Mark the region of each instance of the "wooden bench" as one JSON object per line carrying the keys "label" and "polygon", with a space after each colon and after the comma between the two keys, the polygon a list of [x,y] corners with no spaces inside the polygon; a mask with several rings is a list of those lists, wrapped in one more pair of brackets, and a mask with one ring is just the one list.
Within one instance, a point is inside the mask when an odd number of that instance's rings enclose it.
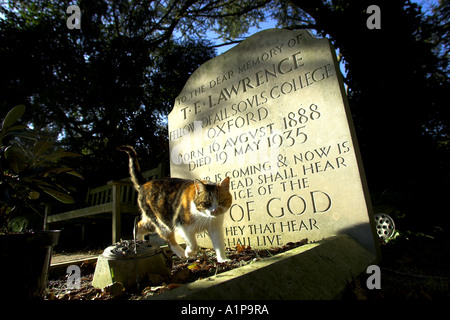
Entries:
{"label": "wooden bench", "polygon": [[[137,205],[137,193],[133,186],[130,177],[119,181],[109,181],[107,185],[89,189],[86,198],[86,207],[71,211],[53,215],[49,215],[49,207],[46,208],[44,223],[44,229],[47,229],[48,224],[58,222],[103,214],[111,215],[112,221],[112,243],[120,241],[121,231],[121,217],[122,213],[129,214],[139,214],[139,209]],[[164,165],[160,163],[157,168],[143,172],[143,176],[149,180],[165,177]]]}

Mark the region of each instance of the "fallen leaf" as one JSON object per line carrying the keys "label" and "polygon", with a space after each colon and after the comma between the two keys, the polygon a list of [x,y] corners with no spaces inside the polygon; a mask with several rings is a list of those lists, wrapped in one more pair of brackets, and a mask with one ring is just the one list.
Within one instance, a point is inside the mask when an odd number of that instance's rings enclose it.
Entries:
{"label": "fallen leaf", "polygon": [[196,270],[202,268],[196,263],[194,263],[190,265],[189,264],[188,269],[192,270]]}
{"label": "fallen leaf", "polygon": [[155,292],[165,288],[167,286],[162,285],[160,286],[149,286],[145,288],[142,292],[143,295],[149,294],[151,292]]}
{"label": "fallen leaf", "polygon": [[150,284],[155,285],[160,285],[163,281],[164,283],[164,278],[159,274],[150,273],[148,274],[147,275],[147,279],[149,280]]}
{"label": "fallen leaf", "polygon": [[102,289],[103,292],[109,293],[115,297],[116,298],[122,296],[125,292],[125,288],[123,284],[119,282],[115,282],[111,284]]}
{"label": "fallen leaf", "polygon": [[191,270],[187,269],[189,268],[184,268],[175,272],[172,276],[172,282],[177,283],[183,283],[187,281],[188,280],[191,273]]}
{"label": "fallen leaf", "polygon": [[56,297],[54,292],[50,292],[50,293],[47,298],[49,300],[55,300],[58,298]]}

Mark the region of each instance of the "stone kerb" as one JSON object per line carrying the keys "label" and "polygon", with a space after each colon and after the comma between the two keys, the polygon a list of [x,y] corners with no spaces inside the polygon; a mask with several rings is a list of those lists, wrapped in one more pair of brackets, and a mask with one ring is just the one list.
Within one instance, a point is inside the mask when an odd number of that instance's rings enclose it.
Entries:
{"label": "stone kerb", "polygon": [[[362,164],[334,51],[328,39],[316,39],[306,31],[293,31],[270,29],[256,34],[229,51],[205,63],[194,72],[177,98],[169,118],[169,140],[172,177],[199,178],[217,182],[229,176],[233,203],[224,220],[225,245],[229,246],[274,247],[306,238],[315,241],[346,232],[373,253],[377,252],[371,209]],[[198,239],[200,246],[212,246],[206,234],[199,234]]]}

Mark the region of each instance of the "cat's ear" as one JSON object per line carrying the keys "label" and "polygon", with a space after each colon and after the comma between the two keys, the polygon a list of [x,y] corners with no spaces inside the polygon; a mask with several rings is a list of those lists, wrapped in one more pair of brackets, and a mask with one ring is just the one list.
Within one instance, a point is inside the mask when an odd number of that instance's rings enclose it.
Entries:
{"label": "cat's ear", "polygon": [[221,181],[219,185],[222,188],[227,191],[229,190],[229,181],[230,181],[229,177],[227,177]]}
{"label": "cat's ear", "polygon": [[197,195],[198,194],[199,194],[205,191],[206,187],[205,189],[205,184],[201,181],[197,179],[194,182],[195,187]]}

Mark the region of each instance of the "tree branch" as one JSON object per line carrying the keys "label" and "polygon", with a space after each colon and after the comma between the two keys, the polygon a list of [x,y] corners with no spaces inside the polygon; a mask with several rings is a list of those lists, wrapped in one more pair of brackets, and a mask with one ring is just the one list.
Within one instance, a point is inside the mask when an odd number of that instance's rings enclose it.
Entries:
{"label": "tree branch", "polygon": [[233,40],[235,41],[231,41],[216,45],[213,45],[209,47],[211,48],[217,48],[225,46],[234,44],[238,44],[242,42],[244,40]]}

